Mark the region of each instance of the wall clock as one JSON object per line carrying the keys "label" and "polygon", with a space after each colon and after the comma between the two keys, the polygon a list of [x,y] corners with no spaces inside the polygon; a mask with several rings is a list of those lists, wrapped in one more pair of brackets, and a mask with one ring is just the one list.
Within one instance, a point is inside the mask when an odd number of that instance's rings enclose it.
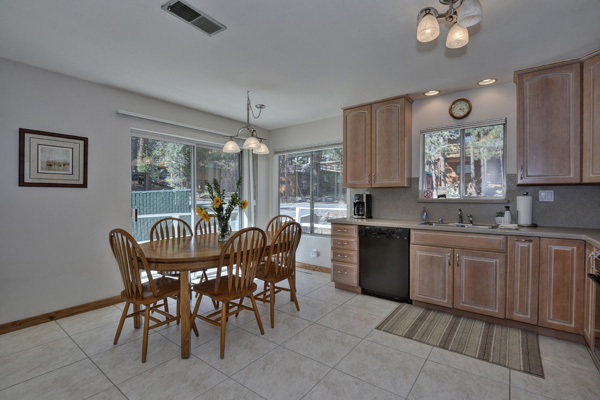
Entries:
{"label": "wall clock", "polygon": [[464,98],[460,98],[453,101],[449,108],[449,115],[455,119],[462,119],[468,116],[472,109],[472,105],[469,100]]}

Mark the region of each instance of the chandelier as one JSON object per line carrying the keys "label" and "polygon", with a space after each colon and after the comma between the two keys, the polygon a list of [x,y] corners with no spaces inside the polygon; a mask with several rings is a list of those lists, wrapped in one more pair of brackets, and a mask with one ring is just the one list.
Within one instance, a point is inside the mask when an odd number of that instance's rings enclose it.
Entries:
{"label": "chandelier", "polygon": [[262,110],[267,107],[263,104],[256,104],[255,107],[259,110],[257,116],[254,113],[249,95],[249,91],[247,91],[247,116],[246,125],[239,129],[235,137],[231,136],[229,140],[223,147],[222,151],[226,153],[239,153],[241,150],[237,143],[233,140],[239,137],[242,132],[246,132],[248,136],[241,148],[251,150],[255,154],[269,154],[270,152],[267,146],[262,142],[264,139],[257,136],[257,133],[255,129],[250,123],[250,113],[255,120],[260,117]]}
{"label": "chandelier", "polygon": [[418,13],[417,22],[417,39],[421,42],[429,42],[437,38],[440,32],[439,24],[437,20],[443,18],[452,24],[446,40],[446,47],[453,49],[460,48],[466,45],[469,41],[469,34],[467,28],[475,25],[481,21],[482,17],[482,8],[479,0],[439,0],[440,3],[449,7],[448,11],[442,14],[432,7],[425,7]]}

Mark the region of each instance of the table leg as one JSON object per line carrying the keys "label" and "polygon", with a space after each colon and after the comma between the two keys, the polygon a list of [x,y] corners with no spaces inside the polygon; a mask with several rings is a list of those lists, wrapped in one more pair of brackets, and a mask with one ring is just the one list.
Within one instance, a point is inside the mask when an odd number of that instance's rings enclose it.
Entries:
{"label": "table leg", "polygon": [[133,320],[134,327],[135,329],[139,329],[141,326],[141,315],[138,313],[137,313],[140,309],[140,305],[136,304],[133,304],[133,312],[136,312],[136,315],[134,315]]}
{"label": "table leg", "polygon": [[181,323],[180,327],[181,331],[181,358],[190,358],[190,315],[190,288],[189,290],[190,275],[189,271],[181,271],[179,279],[180,281],[180,303]]}

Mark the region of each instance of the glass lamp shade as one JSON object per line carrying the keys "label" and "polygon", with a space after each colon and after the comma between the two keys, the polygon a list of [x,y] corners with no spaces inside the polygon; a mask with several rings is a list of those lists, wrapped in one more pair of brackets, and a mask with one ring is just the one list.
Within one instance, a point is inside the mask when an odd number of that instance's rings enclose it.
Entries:
{"label": "glass lamp shade", "polygon": [[450,30],[447,37],[446,44],[447,47],[453,49],[460,48],[468,44],[469,40],[469,36],[467,28],[462,27],[455,23]]}
{"label": "glass lamp shade", "polygon": [[270,152],[268,148],[265,144],[261,142],[260,145],[261,146],[257,149],[254,149],[253,152],[255,154],[269,154]]}
{"label": "glass lamp shade", "polygon": [[440,29],[439,28],[439,24],[436,18],[431,14],[426,14],[421,20],[418,25],[417,32],[417,40],[421,42],[429,42],[435,39],[439,36]]}
{"label": "glass lamp shade", "polygon": [[232,139],[230,139],[224,146],[222,150],[223,152],[228,153],[239,153],[241,150],[236,142]]}
{"label": "glass lamp shade", "polygon": [[242,147],[242,148],[247,149],[253,149],[251,150],[257,149],[260,147],[260,143],[258,139],[256,137],[252,136],[249,136],[251,137],[247,138]]}
{"label": "glass lamp shade", "polygon": [[482,7],[479,0],[464,0],[458,11],[457,22],[458,25],[465,28],[475,25],[481,21],[482,17]]}

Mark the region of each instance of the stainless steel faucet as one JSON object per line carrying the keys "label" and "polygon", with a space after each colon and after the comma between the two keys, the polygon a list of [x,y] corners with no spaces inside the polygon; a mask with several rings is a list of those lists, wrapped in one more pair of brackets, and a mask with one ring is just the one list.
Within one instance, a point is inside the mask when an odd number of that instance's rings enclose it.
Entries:
{"label": "stainless steel faucet", "polygon": [[459,209],[458,214],[458,222],[459,224],[463,224],[463,216],[462,209]]}

